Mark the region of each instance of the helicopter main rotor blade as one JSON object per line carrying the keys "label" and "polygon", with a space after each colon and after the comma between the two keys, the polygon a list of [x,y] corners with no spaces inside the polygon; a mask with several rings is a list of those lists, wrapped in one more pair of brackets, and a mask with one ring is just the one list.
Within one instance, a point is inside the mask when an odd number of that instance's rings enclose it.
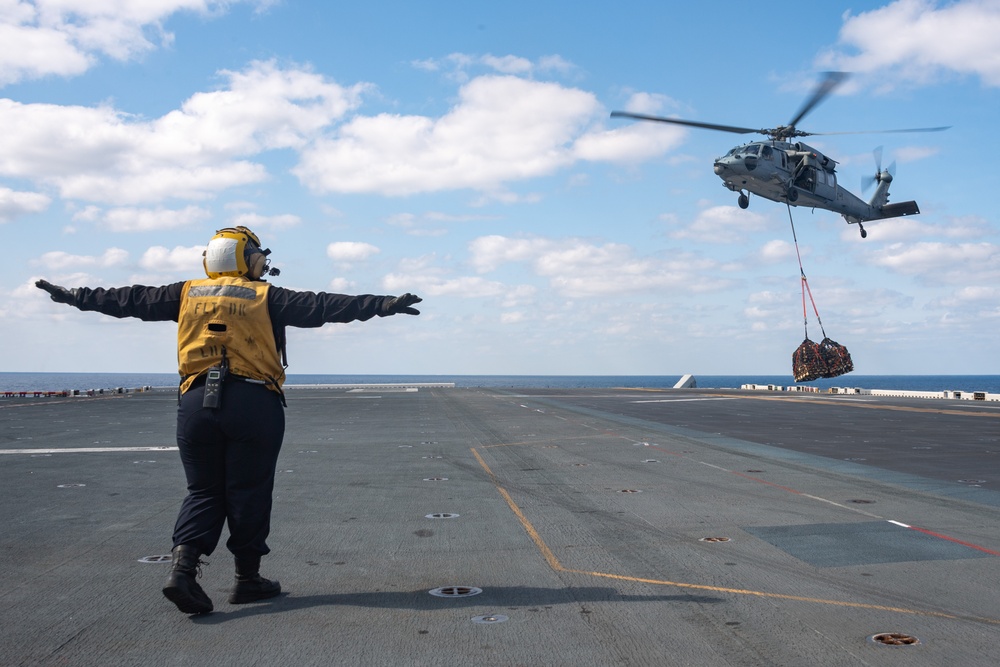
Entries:
{"label": "helicopter main rotor blade", "polygon": [[804,135],[813,136],[853,135],[854,134],[873,134],[896,133],[908,133],[937,132],[944,131],[951,128],[951,126],[944,126],[940,127],[920,128],[862,131],[834,132],[804,133]]}
{"label": "helicopter main rotor blade", "polygon": [[826,97],[848,77],[848,73],[844,72],[826,72],[823,79],[819,83],[810,98],[806,101],[797,114],[789,123],[788,127],[793,128],[817,105]]}
{"label": "helicopter main rotor blade", "polygon": [[610,116],[614,118],[620,117],[668,123],[721,131],[740,134],[761,133],[760,129],[714,124],[648,115],[643,114],[619,111],[613,111]]}

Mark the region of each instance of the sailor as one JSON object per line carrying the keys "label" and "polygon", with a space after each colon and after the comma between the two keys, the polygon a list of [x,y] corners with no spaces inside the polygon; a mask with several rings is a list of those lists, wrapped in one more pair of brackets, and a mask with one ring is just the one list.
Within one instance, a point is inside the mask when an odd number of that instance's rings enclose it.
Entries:
{"label": "sailor", "polygon": [[419,315],[412,306],[422,300],[417,296],[344,295],[289,290],[269,284],[262,277],[267,274],[278,275],[256,235],[244,226],[219,230],[209,242],[202,261],[207,278],[156,287],[138,285],[116,288],[65,288],[39,279],[35,285],[49,293],[54,301],[120,318],[133,317],[148,321],[177,321],[178,327],[179,400],[176,437],[189,491],[182,503],[173,534],[172,567],[162,593],[185,614],[212,612],[213,603],[198,583],[200,556],[212,554],[227,523],[230,535],[226,545],[235,558],[236,580],[228,601],[237,605],[273,597],[281,592],[280,584],[259,575],[261,557],[270,551],[266,541],[269,533],[275,470],[284,432],[285,327],[318,327],[329,322],[343,323],[399,314]]}

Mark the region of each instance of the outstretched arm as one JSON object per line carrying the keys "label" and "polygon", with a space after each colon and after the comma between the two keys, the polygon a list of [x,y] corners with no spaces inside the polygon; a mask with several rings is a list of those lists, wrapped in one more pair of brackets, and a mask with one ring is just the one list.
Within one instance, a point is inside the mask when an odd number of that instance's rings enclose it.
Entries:
{"label": "outstretched arm", "polygon": [[364,321],[376,316],[383,317],[398,314],[418,315],[419,311],[411,307],[415,304],[421,302],[421,298],[411,294],[405,294],[401,296],[359,295],[354,296],[320,292],[297,291],[273,286],[269,291],[269,309],[273,322],[281,327],[288,326],[309,328],[322,326],[327,323],[359,321]]}
{"label": "outstretched arm", "polygon": [[94,311],[119,318],[134,317],[147,321],[176,321],[179,313],[181,291],[184,282],[158,287],[151,287],[138,285],[118,288],[66,288],[41,279],[35,282],[37,288],[47,291],[54,302],[69,304],[85,311]]}

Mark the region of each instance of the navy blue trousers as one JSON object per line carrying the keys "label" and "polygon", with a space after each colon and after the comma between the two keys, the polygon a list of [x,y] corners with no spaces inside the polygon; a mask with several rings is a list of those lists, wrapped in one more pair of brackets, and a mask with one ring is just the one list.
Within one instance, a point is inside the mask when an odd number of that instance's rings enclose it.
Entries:
{"label": "navy blue trousers", "polygon": [[220,407],[216,409],[203,408],[204,384],[199,382],[180,397],[177,422],[177,442],[187,481],[188,494],[183,501],[173,534],[173,546],[194,545],[203,554],[210,555],[218,544],[224,525],[228,523],[230,536],[225,546],[237,557],[266,555],[270,550],[265,541],[269,534],[275,469],[285,429],[284,411],[279,395],[261,385],[231,380],[225,383]]}

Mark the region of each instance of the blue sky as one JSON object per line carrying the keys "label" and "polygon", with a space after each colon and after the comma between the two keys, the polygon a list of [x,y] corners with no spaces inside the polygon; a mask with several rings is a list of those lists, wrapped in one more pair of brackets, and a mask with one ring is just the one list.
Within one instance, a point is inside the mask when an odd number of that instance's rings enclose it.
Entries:
{"label": "blue sky", "polygon": [[[921,216],[869,223],[867,240],[832,212],[793,208],[805,270],[828,336],[849,347],[859,374],[1000,373],[995,331],[1000,320],[1000,232],[994,155],[1000,155],[1000,1],[820,3],[687,3],[635,2],[617,7],[575,2],[393,2],[0,0],[0,230],[7,253],[0,283],[0,371],[172,372],[176,365],[175,325],[112,319],[53,304],[32,284],[39,276],[67,286],[158,285],[201,276],[200,252],[217,228],[245,223],[272,249],[281,287],[353,294],[421,294],[423,314],[289,332],[291,373],[510,374],[791,374],[791,354],[804,337],[799,274],[786,207],[755,197],[744,211],[712,171],[712,160],[750,137],[609,118],[616,108],[753,128],[788,123],[824,70],[850,71],[852,77],[798,126],[810,132],[836,132],[951,125],[946,133],[814,136],[809,142],[838,161],[840,183],[856,192],[874,169],[874,147],[897,165],[891,200],[917,200]],[[809,337],[823,337],[810,311]]]}

